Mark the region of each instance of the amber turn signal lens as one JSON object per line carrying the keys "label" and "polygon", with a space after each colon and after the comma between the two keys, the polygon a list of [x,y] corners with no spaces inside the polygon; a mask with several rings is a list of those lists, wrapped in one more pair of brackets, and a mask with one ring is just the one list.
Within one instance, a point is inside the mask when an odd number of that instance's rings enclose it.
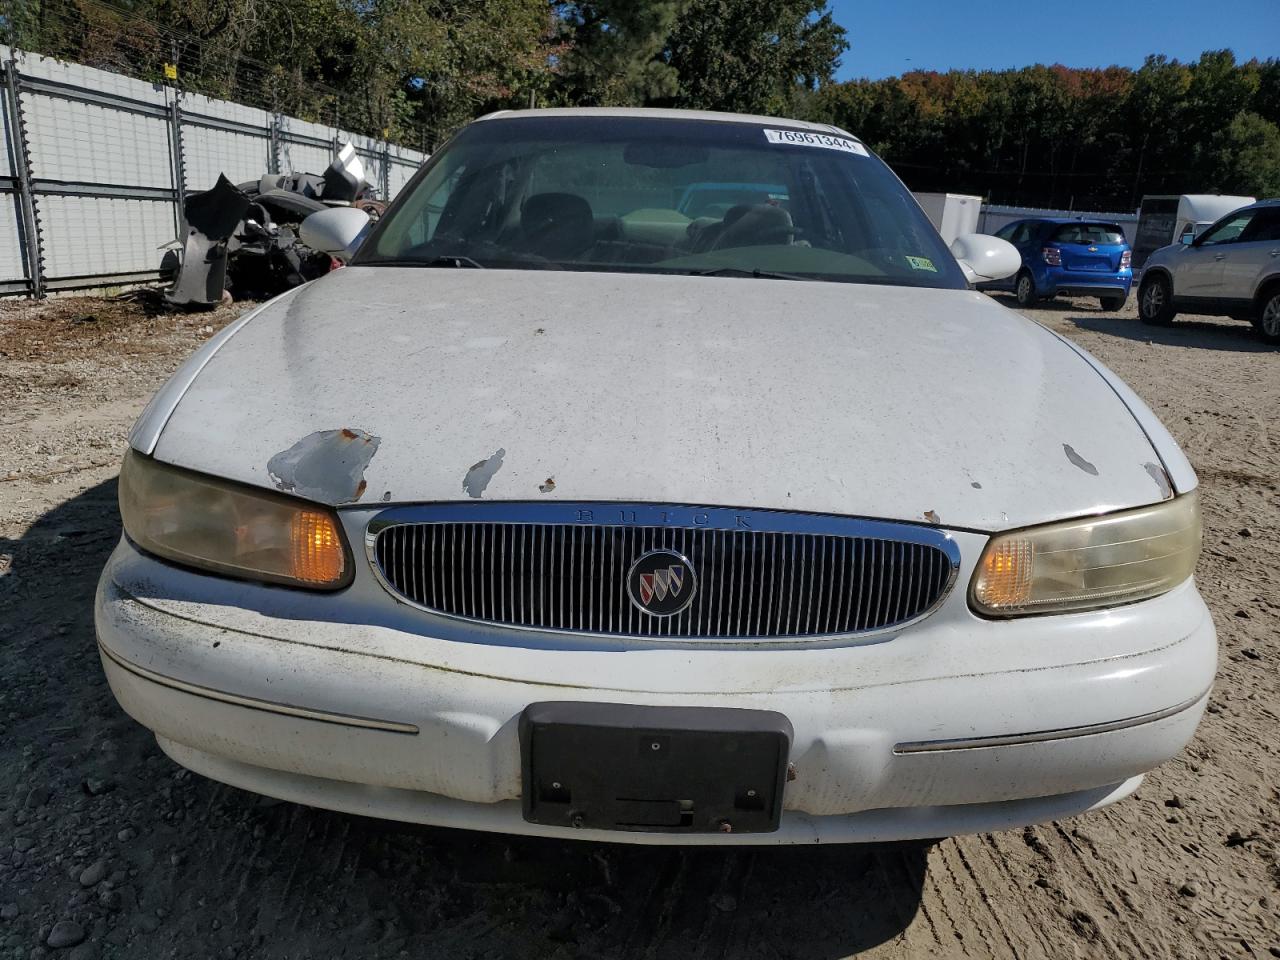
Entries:
{"label": "amber turn signal lens", "polygon": [[983,554],[980,576],[980,591],[984,603],[993,608],[1015,607],[1026,603],[1031,596],[1034,545],[1026,539],[1016,538],[997,541]]}
{"label": "amber turn signal lens", "polygon": [[344,572],[345,555],[341,538],[333,520],[328,514],[304,509],[295,514],[292,521],[293,561],[293,578],[307,583],[326,584],[341,580]]}

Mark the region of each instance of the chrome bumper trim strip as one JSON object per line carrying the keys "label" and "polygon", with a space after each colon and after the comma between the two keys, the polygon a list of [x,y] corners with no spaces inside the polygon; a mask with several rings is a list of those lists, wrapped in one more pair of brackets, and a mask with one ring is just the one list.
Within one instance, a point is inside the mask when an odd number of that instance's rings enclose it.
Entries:
{"label": "chrome bumper trim strip", "polygon": [[895,744],[893,752],[897,755],[991,748],[1044,742],[1088,736],[1122,730],[1166,719],[1194,707],[1209,695],[1210,689],[1206,690],[1200,694],[1186,701],[1162,710],[1114,721],[1075,727],[1011,735],[905,742]]}
{"label": "chrome bumper trim strip", "polygon": [[121,668],[141,678],[185,693],[220,702],[281,715],[358,728],[378,730],[386,732],[415,735],[419,732],[417,726],[398,722],[328,712],[246,697],[183,681],[157,673],[134,663],[115,653],[99,642],[98,646],[101,654]]}

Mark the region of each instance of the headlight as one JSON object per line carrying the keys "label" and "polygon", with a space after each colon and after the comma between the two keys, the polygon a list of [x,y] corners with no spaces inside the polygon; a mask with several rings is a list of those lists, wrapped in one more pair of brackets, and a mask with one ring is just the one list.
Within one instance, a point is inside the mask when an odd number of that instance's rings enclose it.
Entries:
{"label": "headlight", "polygon": [[972,581],[971,604],[981,614],[996,617],[1065,612],[1119,605],[1163,594],[1192,575],[1200,551],[1201,527],[1197,493],[1193,492],[1153,506],[1026,529],[992,537],[982,556]]}
{"label": "headlight", "polygon": [[175,562],[233,576],[320,589],[337,589],[350,582],[352,562],[334,513],[324,507],[168,466],[129,450],[120,473],[119,500],[125,532],[140,548]]}

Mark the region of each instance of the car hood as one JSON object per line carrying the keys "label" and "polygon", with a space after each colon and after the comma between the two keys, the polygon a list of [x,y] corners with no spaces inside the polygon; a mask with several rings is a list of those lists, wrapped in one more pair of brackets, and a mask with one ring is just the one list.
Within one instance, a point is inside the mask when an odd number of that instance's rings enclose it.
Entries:
{"label": "car hood", "polygon": [[462,500],[619,500],[782,509],[902,520],[989,531],[1158,501],[1168,493],[1168,480],[1149,441],[1113,388],[1077,352],[1046,330],[976,292],[778,280],[549,271],[348,267],[268,305],[175,380],[191,381],[161,431],[153,454],[162,461],[331,504]]}

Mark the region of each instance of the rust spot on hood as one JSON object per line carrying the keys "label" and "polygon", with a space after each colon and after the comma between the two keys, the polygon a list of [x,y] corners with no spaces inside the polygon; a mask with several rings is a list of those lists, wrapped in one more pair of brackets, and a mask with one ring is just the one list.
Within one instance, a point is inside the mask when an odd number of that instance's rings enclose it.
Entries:
{"label": "rust spot on hood", "polygon": [[924,512],[923,516],[926,521],[932,524],[937,525],[941,523],[940,516],[933,510],[928,510]]}
{"label": "rust spot on hood", "polygon": [[269,459],[267,468],[272,481],[279,490],[324,503],[336,504],[357,501],[367,488],[364,472],[379,446],[380,438],[358,429],[342,428],[315,432]]}
{"label": "rust spot on hood", "polygon": [[543,493],[548,493],[554,491],[556,485],[554,477],[548,477],[544,483],[538,486],[539,491]]}

